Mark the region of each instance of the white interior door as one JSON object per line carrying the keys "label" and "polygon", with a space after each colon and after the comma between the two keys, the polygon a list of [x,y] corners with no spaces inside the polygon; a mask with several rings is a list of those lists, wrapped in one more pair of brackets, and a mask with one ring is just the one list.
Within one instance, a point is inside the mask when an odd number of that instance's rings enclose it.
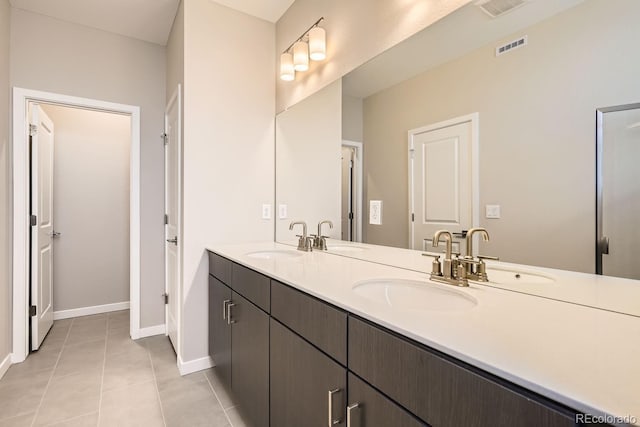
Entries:
{"label": "white interior door", "polygon": [[53,123],[41,108],[36,104],[32,104],[30,110],[31,162],[31,299],[32,310],[31,314],[32,350],[37,350],[53,324],[53,212],[54,128]]}
{"label": "white interior door", "polygon": [[[437,230],[446,229],[453,233],[459,233],[472,227],[474,214],[473,175],[472,122],[470,120],[447,125],[435,125],[410,131],[410,177],[412,233],[410,247],[418,250],[435,251],[432,245],[432,237]],[[462,237],[454,235],[453,248],[454,252],[460,252]]]}
{"label": "white interior door", "polygon": [[165,236],[166,240],[165,247],[166,319],[167,333],[175,350],[179,355],[179,337],[180,293],[179,289],[181,241],[180,230],[181,217],[180,206],[180,178],[181,174],[180,161],[181,150],[180,91],[180,86],[177,92],[172,98],[167,107],[165,118],[165,210]]}

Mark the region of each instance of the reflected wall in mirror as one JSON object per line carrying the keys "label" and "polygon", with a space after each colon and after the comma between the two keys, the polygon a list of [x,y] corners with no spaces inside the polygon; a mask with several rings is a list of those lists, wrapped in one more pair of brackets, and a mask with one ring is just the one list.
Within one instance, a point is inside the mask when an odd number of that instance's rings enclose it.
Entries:
{"label": "reflected wall in mirror", "polygon": [[[348,224],[341,216],[342,187],[322,171],[335,170],[339,180],[342,140],[362,142],[362,242],[422,250],[412,239],[412,224],[430,217],[441,228],[453,229],[465,206],[459,186],[472,179],[470,223],[462,224],[460,229],[476,224],[488,228],[492,241],[478,245],[481,252],[510,262],[587,272],[595,272],[596,212],[596,109],[640,102],[640,55],[634,42],[640,38],[640,2],[632,0],[563,0],[531,2],[498,18],[490,18],[471,3],[348,74],[342,80],[341,116],[337,118],[333,109],[329,117],[299,115],[295,126],[313,128],[314,124],[329,118],[332,128],[339,126],[342,134],[318,142],[321,151],[335,148],[334,164],[316,162],[316,158],[293,159],[280,138],[276,136],[276,202],[286,199],[291,212],[299,205],[311,213],[337,202],[332,211],[341,215],[334,223]],[[474,115],[477,121],[477,171],[473,171],[473,162],[461,160],[459,142],[429,147],[430,154],[439,153],[444,161],[425,160],[430,172],[419,177],[432,194],[441,190],[442,206],[425,206],[426,214],[418,216],[410,206],[410,131]],[[308,173],[324,176],[297,193],[290,188],[283,193],[280,182],[304,182]],[[382,201],[381,224],[371,224],[369,208],[371,201]],[[496,48],[526,36],[526,42],[498,56]],[[277,241],[294,237],[277,222]],[[312,193],[330,193],[329,186],[339,192],[333,197],[312,197]],[[499,207],[499,218],[487,218],[487,208]],[[288,158],[289,170],[281,170],[280,156]],[[311,223],[322,218],[305,213]],[[418,236],[418,243],[432,237]],[[322,90],[303,102],[322,95]],[[340,230],[334,230],[334,237],[341,237]],[[283,114],[297,109],[302,102]]]}

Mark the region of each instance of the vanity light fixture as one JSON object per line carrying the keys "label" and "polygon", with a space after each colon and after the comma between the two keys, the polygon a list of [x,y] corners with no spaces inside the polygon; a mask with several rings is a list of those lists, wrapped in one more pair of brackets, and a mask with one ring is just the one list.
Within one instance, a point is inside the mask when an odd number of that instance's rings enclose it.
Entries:
{"label": "vanity light fixture", "polygon": [[321,17],[282,53],[280,57],[280,78],[285,81],[291,81],[295,79],[295,71],[302,72],[309,70],[309,60],[320,61],[326,59],[326,31],[318,25],[325,19]]}

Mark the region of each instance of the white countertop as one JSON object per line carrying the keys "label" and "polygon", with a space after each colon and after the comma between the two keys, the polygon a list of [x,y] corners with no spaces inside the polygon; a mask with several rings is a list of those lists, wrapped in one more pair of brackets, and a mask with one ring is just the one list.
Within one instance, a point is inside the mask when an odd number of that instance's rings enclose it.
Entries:
{"label": "white countertop", "polygon": [[[247,256],[249,252],[278,250],[297,251],[290,246],[272,242],[213,245],[206,248],[221,255],[440,351],[587,414],[635,417],[637,426],[640,420],[640,318],[632,316],[480,285],[473,283],[467,288],[453,288],[476,299],[478,304],[471,309],[463,311],[445,311],[399,310],[360,296],[352,291],[353,284],[366,279],[392,278],[427,281],[427,274],[316,251],[292,258],[258,259]],[[573,274],[558,277],[561,286]],[[435,284],[449,290],[451,285]]]}
{"label": "white countertop", "polygon": [[[640,281],[628,279],[555,269],[502,262],[487,261],[489,283],[477,283],[480,285],[496,287],[507,290],[599,308],[640,317]],[[433,258],[422,256],[424,252],[408,249],[335,240],[327,240],[328,251],[334,254],[421,272],[430,272]],[[503,284],[492,281],[491,269],[508,269],[520,272],[538,274],[552,278],[554,282],[537,284],[522,282],[517,284]],[[286,245],[297,246],[294,242],[281,242]],[[438,253],[427,252],[429,254],[442,255]]]}

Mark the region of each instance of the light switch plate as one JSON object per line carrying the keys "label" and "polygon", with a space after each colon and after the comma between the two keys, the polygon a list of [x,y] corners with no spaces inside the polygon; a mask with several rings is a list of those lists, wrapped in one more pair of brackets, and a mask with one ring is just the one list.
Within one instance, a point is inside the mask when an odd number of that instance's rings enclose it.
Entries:
{"label": "light switch plate", "polygon": [[382,225],[382,200],[370,200],[369,215],[369,223],[373,225]]}
{"label": "light switch plate", "polygon": [[287,210],[287,205],[285,204],[280,204],[278,208],[279,208],[279,219],[287,219],[288,215]]}
{"label": "light switch plate", "polygon": [[269,220],[267,219],[271,219],[271,205],[269,204],[263,204],[262,207],[262,219]]}
{"label": "light switch plate", "polygon": [[485,215],[487,219],[497,219],[501,218],[501,216],[500,205],[486,205],[486,208]]}

